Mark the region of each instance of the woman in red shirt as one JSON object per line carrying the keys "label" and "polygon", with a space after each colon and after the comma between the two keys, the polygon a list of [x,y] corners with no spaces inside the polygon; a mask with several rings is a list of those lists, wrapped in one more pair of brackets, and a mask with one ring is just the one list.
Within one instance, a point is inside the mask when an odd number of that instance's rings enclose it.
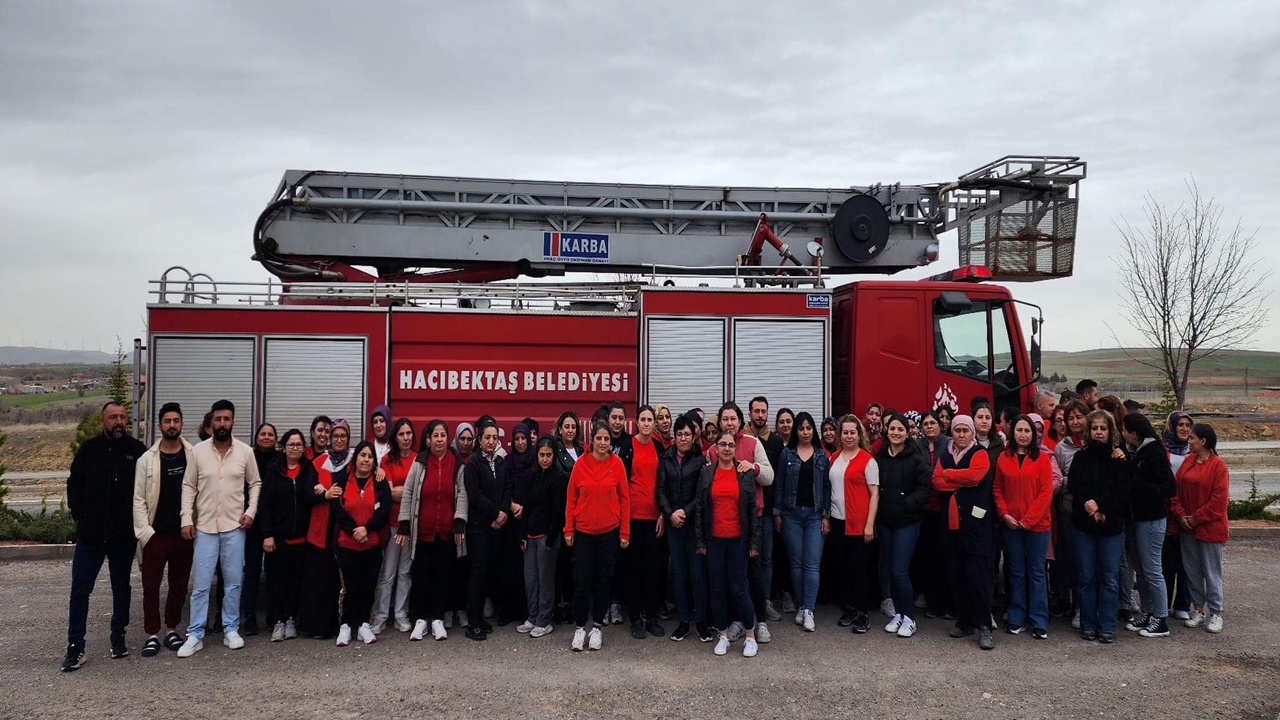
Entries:
{"label": "woman in red shirt", "polygon": [[416,457],[414,428],[409,418],[398,418],[392,426],[389,435],[392,446],[380,463],[386,481],[390,483],[391,499],[390,523],[382,534],[384,551],[374,603],[372,630],[376,634],[381,634],[392,612],[392,595],[394,590],[394,621],[396,629],[407,633],[412,627],[408,615],[408,605],[411,583],[411,549],[401,550],[402,545],[395,542],[400,508],[405,483]]}
{"label": "woman in red shirt", "polygon": [[1187,574],[1192,606],[1189,618],[1183,624],[1191,628],[1203,626],[1211,633],[1220,633],[1223,628],[1222,554],[1229,537],[1227,510],[1229,495],[1229,475],[1226,465],[1216,452],[1217,439],[1215,430],[1208,423],[1196,423],[1193,428],[1189,443],[1189,453],[1176,474],[1177,492],[1171,503],[1173,515],[1178,519],[1183,563]]}
{"label": "woman in red shirt", "polygon": [[377,641],[369,623],[382,556],[380,532],[386,525],[390,516],[391,495],[389,483],[377,481],[374,474],[377,468],[376,451],[371,443],[363,441],[354,448],[351,471],[334,486],[341,489],[339,496],[331,502],[331,511],[337,531],[336,554],[343,585],[342,617],[337,640],[337,646],[346,646],[350,641],[352,626],[358,624],[358,638],[367,645]]}
{"label": "woman in red shirt", "polygon": [[[618,548],[627,549],[630,538],[630,492],[625,468],[620,458],[612,453],[612,437],[607,423],[596,421],[591,430],[591,453],[578,458],[570,477],[566,499],[564,535],[566,545],[574,548],[574,585],[573,610],[576,627],[571,646],[574,651],[580,651],[589,643],[590,650],[599,650],[602,645],[601,626],[608,611]],[[589,611],[593,622],[589,634],[586,627]]]}
{"label": "woman in red shirt", "polygon": [[621,554],[625,585],[625,593],[633,639],[644,639],[647,633],[661,638],[666,630],[658,623],[657,613],[664,600],[666,569],[660,550],[664,529],[664,520],[657,503],[656,493],[660,447],[653,432],[656,424],[656,414],[652,406],[644,405],[639,408],[636,416],[637,434],[631,438],[632,456],[629,481],[630,503],[630,546]]}
{"label": "woman in red shirt", "polygon": [[410,546],[407,552],[411,558],[409,612],[416,620],[409,639],[413,641],[423,640],[429,628],[436,641],[448,639],[444,619],[453,586],[456,553],[464,538],[465,506],[459,509],[458,470],[460,462],[449,444],[449,432],[443,420],[432,419],[423,431],[426,446],[413,462],[406,479],[400,505],[395,543]]}
{"label": "woman in red shirt", "polygon": [[1050,537],[1050,517],[1053,494],[1053,474],[1049,454],[1042,449],[1035,424],[1028,415],[1018,415],[1012,426],[1012,441],[998,457],[993,492],[999,518],[1004,525],[1004,541],[1010,588],[1006,631],[1018,635],[1030,624],[1032,637],[1046,640],[1049,615],[1045,568],[1046,554]]}
{"label": "woman in red shirt", "polygon": [[714,623],[721,633],[714,651],[716,655],[724,656],[730,647],[728,602],[732,596],[739,621],[746,628],[743,657],[754,657],[758,651],[754,607],[748,593],[748,558],[758,557],[761,540],[761,523],[756,511],[756,485],[754,472],[750,470],[741,471],[735,455],[737,439],[733,433],[724,430],[718,437],[715,445],[717,462],[704,468],[698,482],[696,522],[696,552],[707,557],[708,570],[711,581],[711,601]]}

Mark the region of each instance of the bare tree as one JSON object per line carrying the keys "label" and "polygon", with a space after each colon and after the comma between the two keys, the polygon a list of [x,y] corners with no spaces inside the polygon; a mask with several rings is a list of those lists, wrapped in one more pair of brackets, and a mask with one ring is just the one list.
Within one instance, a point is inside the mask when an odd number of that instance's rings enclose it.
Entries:
{"label": "bare tree", "polygon": [[1266,321],[1271,270],[1258,265],[1256,231],[1246,231],[1239,219],[1230,228],[1222,225],[1222,207],[1215,199],[1203,197],[1193,179],[1186,183],[1190,198],[1171,209],[1148,193],[1144,205],[1145,226],[1136,228],[1122,218],[1116,225],[1121,239],[1120,255],[1114,259],[1120,270],[1120,296],[1125,318],[1142,336],[1150,351],[1125,352],[1132,360],[1160,372],[1169,385],[1179,410],[1184,407],[1188,382],[1194,363],[1218,352],[1243,346]]}

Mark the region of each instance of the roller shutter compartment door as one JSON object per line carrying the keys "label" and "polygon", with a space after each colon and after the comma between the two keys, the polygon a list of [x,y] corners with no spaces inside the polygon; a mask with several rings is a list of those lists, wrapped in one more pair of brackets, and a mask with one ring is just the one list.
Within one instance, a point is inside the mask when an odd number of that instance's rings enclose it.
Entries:
{"label": "roller shutter compartment door", "polygon": [[671,319],[651,318],[646,320],[646,402],[651,405],[666,404],[676,415],[698,406],[712,417],[724,400],[726,355],[725,350],[725,319]]}
{"label": "roller shutter compartment door", "polygon": [[334,420],[345,419],[351,426],[352,445],[365,437],[364,397],[366,385],[365,344],[364,339],[324,339],[266,338],[263,419],[275,425],[279,435],[292,428],[301,429],[309,441],[309,425],[315,416],[324,414]]}
{"label": "roller shutter compartment door", "polygon": [[153,405],[151,439],[158,439],[158,409],[166,403],[175,401],[181,405],[184,417],[184,437],[191,442],[197,442],[202,419],[213,403],[221,399],[231,400],[237,408],[233,436],[249,443],[255,428],[254,415],[254,382],[256,339],[251,337],[239,338],[155,337],[150,349],[148,370],[152,387]]}
{"label": "roller shutter compartment door", "polygon": [[771,419],[778,409],[786,407],[795,412],[807,411],[820,421],[825,414],[827,379],[826,324],[820,321],[792,320],[735,320],[734,325],[734,398],[746,414],[751,397],[764,396],[769,400]]}

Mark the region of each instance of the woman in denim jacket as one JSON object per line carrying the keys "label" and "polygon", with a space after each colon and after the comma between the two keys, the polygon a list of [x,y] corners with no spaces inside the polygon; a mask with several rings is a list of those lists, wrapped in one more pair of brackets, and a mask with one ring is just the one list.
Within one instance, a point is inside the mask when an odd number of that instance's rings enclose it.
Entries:
{"label": "woman in denim jacket", "polygon": [[828,457],[824,449],[815,443],[816,428],[813,417],[807,411],[797,414],[788,445],[783,451],[779,471],[775,476],[775,505],[773,510],[775,527],[782,535],[788,558],[794,597],[799,601],[795,622],[811,633],[815,628],[813,613],[816,605],[819,580],[819,570],[823,549],[822,519],[828,517],[831,492]]}

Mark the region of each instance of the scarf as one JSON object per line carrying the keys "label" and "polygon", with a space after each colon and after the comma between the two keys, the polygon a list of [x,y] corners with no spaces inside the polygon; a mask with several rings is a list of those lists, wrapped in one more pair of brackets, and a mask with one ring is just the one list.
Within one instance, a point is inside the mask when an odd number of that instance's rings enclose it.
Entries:
{"label": "scarf", "polygon": [[[963,448],[958,448],[953,438],[948,447],[948,451],[955,462],[959,464],[964,455],[969,451],[973,443],[971,443]],[[953,430],[958,426],[966,426],[976,435],[976,430],[972,418],[967,415],[957,415],[952,419],[951,426]]]}
{"label": "scarf", "polygon": [[513,428],[511,449],[506,456],[506,463],[512,477],[522,476],[536,464],[536,455],[533,447],[527,444],[526,450],[522,453],[516,452],[514,440],[517,435],[523,435],[528,439],[529,429],[525,423],[519,423]]}
{"label": "scarf", "polygon": [[1180,411],[1174,411],[1168,416],[1167,423],[1167,428],[1162,434],[1162,440],[1165,447],[1168,452],[1173,455],[1186,456],[1189,452],[1189,443],[1185,441],[1181,441],[1177,438],[1176,429],[1177,423],[1183,418],[1190,418],[1187,413]]}

